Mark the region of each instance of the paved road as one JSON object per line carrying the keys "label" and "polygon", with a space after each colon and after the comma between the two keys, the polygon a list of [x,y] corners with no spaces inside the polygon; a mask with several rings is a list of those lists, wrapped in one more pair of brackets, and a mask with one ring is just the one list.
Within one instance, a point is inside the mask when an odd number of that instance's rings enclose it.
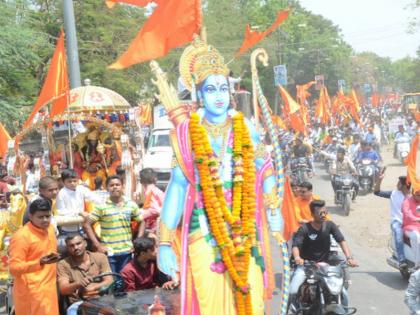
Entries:
{"label": "paved road", "polygon": [[[381,315],[400,315],[409,314],[408,310],[404,303],[404,291],[407,287],[407,283],[396,270],[386,265],[386,258],[389,254],[387,247],[389,236],[389,209],[388,200],[380,198],[371,194],[366,196],[360,196],[352,206],[352,210],[349,217],[344,217],[336,207],[329,207],[333,220],[338,223],[348,242],[352,251],[361,266],[351,270],[350,304],[358,309],[357,314],[366,315],[376,314]],[[392,159],[391,148],[385,147],[382,153],[387,170],[383,186],[387,189],[393,189],[397,177],[405,174],[405,168]],[[317,175],[312,181],[315,193],[326,199],[328,205],[333,205],[333,192],[327,175],[318,164]]]}

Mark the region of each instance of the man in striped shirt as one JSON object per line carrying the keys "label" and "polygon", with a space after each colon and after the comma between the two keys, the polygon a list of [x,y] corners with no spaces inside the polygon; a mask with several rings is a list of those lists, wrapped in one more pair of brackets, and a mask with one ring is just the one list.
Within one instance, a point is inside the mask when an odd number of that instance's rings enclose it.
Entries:
{"label": "man in striped shirt", "polygon": [[[124,192],[121,178],[117,175],[107,177],[106,186],[109,193],[109,198],[104,205],[95,205],[94,209],[88,217],[84,225],[86,233],[91,240],[95,250],[102,253],[107,254],[111,268],[113,272],[119,273],[122,269],[131,259],[132,245],[131,220],[141,222],[140,210],[134,202],[124,198]],[[100,242],[92,229],[92,225],[98,221],[101,228]]]}

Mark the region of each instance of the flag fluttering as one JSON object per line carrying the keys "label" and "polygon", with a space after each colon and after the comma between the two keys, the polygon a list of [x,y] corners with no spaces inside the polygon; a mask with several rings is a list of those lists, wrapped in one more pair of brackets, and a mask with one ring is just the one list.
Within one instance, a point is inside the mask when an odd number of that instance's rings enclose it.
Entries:
{"label": "flag fluttering", "polygon": [[192,41],[193,35],[199,33],[202,25],[202,19],[201,4],[200,0],[156,0],[157,6],[153,13],[139,32],[126,51],[118,59],[115,63],[108,67],[112,69],[121,69],[126,68],[135,64],[155,59],[167,55],[170,50],[183,45]]}
{"label": "flag fluttering", "polygon": [[289,120],[291,128],[298,132],[305,133],[306,131],[305,126],[300,115],[300,109],[301,107],[290,95],[281,85],[279,85],[279,89],[281,97],[285,104],[283,112],[285,117]]}
{"label": "flag fluttering", "polygon": [[8,150],[8,141],[12,139],[11,138],[8,132],[4,126],[0,122],[0,158],[5,158],[6,155]]}
{"label": "flag fluttering", "polygon": [[302,85],[296,85],[296,91],[297,89],[296,97],[298,101],[301,105],[305,105],[307,98],[308,98],[312,95],[307,91],[317,82],[315,81],[311,81],[307,83]]}
{"label": "flag fluttering", "polygon": [[372,106],[377,108],[378,106],[379,108],[380,102],[380,98],[379,94],[375,93],[373,95],[372,93],[371,100]]}
{"label": "flag fluttering", "polygon": [[331,101],[328,94],[327,88],[324,86],[322,86],[319,97],[317,105],[315,111],[315,116],[319,118],[321,123],[325,125],[328,125],[330,117],[330,113]]}
{"label": "flag fluttering", "polygon": [[236,53],[235,56],[236,58],[261,41],[271,33],[284,22],[287,18],[291,10],[287,9],[278,12],[276,20],[270,27],[263,32],[255,31],[252,30],[249,24],[246,26],[245,37],[242,45]]}
{"label": "flag fluttering", "polygon": [[299,210],[299,207],[296,201],[291,188],[289,176],[286,176],[284,187],[284,191],[282,207],[282,214],[284,221],[284,225],[283,236],[286,241],[290,240],[292,236],[298,229],[300,225],[297,218],[297,214]]}
{"label": "flag fluttering", "polygon": [[107,0],[105,1],[108,8],[113,8],[117,3],[128,4],[137,6],[141,6],[143,7],[148,5],[149,3],[154,2],[156,2],[153,0]]}
{"label": "flag fluttering", "polygon": [[35,116],[43,106],[44,107],[47,103],[52,102],[50,117],[63,113],[67,106],[67,96],[69,92],[69,86],[66,55],[64,30],[63,32],[62,30],[56,46],[45,81],[38,98],[29,117],[23,127],[26,128],[31,124]]}
{"label": "flag fluttering", "polygon": [[407,166],[407,182],[411,184],[414,192],[419,191],[420,189],[420,180],[417,176],[416,171],[416,166],[418,146],[420,135],[417,133],[412,143],[410,152],[405,161],[405,163]]}

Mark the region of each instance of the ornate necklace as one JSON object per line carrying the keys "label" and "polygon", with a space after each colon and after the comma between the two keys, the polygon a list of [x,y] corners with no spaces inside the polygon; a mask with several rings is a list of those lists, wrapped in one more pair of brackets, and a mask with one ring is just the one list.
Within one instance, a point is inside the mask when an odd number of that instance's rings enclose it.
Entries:
{"label": "ornate necklace", "polygon": [[218,155],[218,159],[221,164],[224,158],[228,138],[231,127],[232,122],[230,118],[228,117],[224,122],[220,123],[211,123],[205,118],[203,118],[202,123],[203,126],[206,131],[210,136],[211,138],[215,140],[221,136],[222,136],[222,141],[220,149],[220,153]]}
{"label": "ornate necklace", "polygon": [[214,139],[216,139],[228,132],[231,126],[231,119],[228,117],[224,122],[220,123],[213,123],[209,122],[206,118],[203,118],[202,123],[202,124],[209,135]]}

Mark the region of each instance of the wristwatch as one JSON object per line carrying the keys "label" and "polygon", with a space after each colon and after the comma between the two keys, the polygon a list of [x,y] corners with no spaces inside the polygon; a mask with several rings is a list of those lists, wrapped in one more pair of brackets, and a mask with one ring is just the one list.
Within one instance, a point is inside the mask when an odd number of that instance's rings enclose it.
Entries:
{"label": "wristwatch", "polygon": [[346,258],[347,261],[355,258],[351,255],[347,257]]}

